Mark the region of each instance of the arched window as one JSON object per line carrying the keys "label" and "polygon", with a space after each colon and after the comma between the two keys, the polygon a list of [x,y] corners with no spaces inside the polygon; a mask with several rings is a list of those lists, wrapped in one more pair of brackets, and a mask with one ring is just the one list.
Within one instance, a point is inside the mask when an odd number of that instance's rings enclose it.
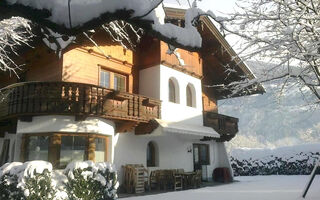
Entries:
{"label": "arched window", "polygon": [[190,107],[196,107],[196,103],[195,90],[194,86],[192,84],[188,84],[186,88],[186,105]]}
{"label": "arched window", "polygon": [[147,167],[153,167],[157,166],[157,151],[156,146],[153,142],[149,142],[147,146]]}
{"label": "arched window", "polygon": [[179,103],[179,86],[177,80],[174,78],[170,78],[169,81],[169,89],[168,87],[169,93],[169,102],[178,103]]}
{"label": "arched window", "polygon": [[170,78],[169,83],[169,101],[171,102],[175,102],[176,100],[175,91],[175,87],[173,82]]}

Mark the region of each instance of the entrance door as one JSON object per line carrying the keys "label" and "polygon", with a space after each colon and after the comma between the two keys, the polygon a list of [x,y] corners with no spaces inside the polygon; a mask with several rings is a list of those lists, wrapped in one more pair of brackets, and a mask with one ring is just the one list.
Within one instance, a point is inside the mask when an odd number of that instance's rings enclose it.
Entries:
{"label": "entrance door", "polygon": [[4,141],[2,150],[0,158],[0,166],[1,166],[9,161],[9,153],[10,143],[10,139],[5,139]]}
{"label": "entrance door", "polygon": [[210,163],[209,158],[209,145],[205,144],[193,144],[193,149],[194,171],[198,170],[202,170],[202,178],[203,180],[207,180],[207,165],[211,164]]}

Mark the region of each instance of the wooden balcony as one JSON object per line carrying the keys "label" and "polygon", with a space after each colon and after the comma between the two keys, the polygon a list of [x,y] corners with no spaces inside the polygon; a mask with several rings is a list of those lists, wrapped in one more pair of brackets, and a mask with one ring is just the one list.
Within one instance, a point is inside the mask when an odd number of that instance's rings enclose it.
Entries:
{"label": "wooden balcony", "polygon": [[160,108],[161,104],[160,100],[152,99],[144,96],[123,92],[121,92],[93,85],[77,83],[63,82],[27,82],[23,83],[14,84],[0,90],[1,94],[0,103],[0,120],[2,120],[15,117],[26,120],[34,116],[45,115],[71,115],[76,117],[76,120],[81,120],[87,117],[101,117],[107,119],[111,119],[121,124],[125,124],[122,122],[129,122],[136,126],[140,123],[146,123],[150,120],[156,118],[160,118]]}
{"label": "wooden balcony", "polygon": [[216,140],[219,142],[231,141],[230,140],[236,135],[238,131],[238,123],[239,119],[237,118],[232,117],[212,112],[204,112],[203,114],[204,122],[204,126],[206,126],[214,128],[220,135],[220,138]]}

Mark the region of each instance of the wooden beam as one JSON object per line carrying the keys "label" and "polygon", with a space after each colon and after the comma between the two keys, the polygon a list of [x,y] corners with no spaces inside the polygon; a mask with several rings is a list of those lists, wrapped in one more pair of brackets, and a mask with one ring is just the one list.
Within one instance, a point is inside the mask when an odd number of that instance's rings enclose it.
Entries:
{"label": "wooden beam", "polygon": [[144,135],[152,133],[158,126],[159,128],[159,123],[154,120],[151,120],[147,123],[139,123],[139,124],[135,129],[135,134],[138,135]]}
{"label": "wooden beam", "polygon": [[126,121],[122,122],[116,122],[116,130],[115,128],[116,133],[121,133],[130,132],[134,130],[134,129],[138,124],[138,122],[132,121]]}
{"label": "wooden beam", "polygon": [[60,157],[61,139],[61,135],[58,135],[54,134],[50,136],[48,155],[48,159],[50,163],[51,162],[54,168],[58,168],[59,167]]}
{"label": "wooden beam", "polygon": [[93,137],[93,136],[89,134],[88,139],[88,155],[87,153],[88,157],[88,161],[89,160],[95,161],[95,151],[96,147],[95,142],[95,137]]}

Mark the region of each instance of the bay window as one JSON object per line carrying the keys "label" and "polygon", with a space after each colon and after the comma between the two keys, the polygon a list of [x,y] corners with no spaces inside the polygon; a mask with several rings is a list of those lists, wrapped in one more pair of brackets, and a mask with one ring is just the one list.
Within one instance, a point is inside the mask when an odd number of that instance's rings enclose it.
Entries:
{"label": "bay window", "polygon": [[93,134],[87,134],[81,133],[77,134],[73,133],[47,133],[45,134],[27,134],[23,135],[22,140],[22,150],[21,148],[22,161],[43,160],[51,162],[55,168],[65,168],[68,163],[75,161],[80,161],[91,160],[97,162],[103,162],[107,161],[107,152],[108,136]]}

